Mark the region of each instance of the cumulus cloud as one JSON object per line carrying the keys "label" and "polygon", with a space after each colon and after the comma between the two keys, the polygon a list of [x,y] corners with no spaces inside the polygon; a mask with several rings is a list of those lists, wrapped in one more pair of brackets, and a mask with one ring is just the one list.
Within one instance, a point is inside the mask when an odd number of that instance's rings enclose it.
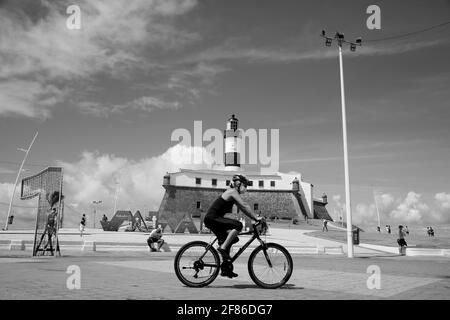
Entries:
{"label": "cumulus cloud", "polygon": [[[64,227],[76,227],[79,222],[80,214],[84,213],[88,216],[90,223],[93,223],[93,201],[101,200],[102,204],[96,208],[100,215],[104,214],[112,218],[115,202],[116,191],[118,191],[117,204],[117,210],[139,210],[143,213],[149,210],[158,210],[164,191],[162,184],[165,172],[177,172],[179,168],[194,169],[211,169],[215,159],[203,148],[186,146],[179,143],[160,155],[135,161],[113,155],[86,151],[82,153],[80,159],[72,163],[59,161],[57,165],[63,167],[64,171],[65,219]],[[20,200],[20,191],[18,187],[14,202],[15,221],[13,227],[33,228],[36,215],[37,198],[25,201]],[[0,187],[0,210],[6,215],[13,185],[4,182]],[[195,154],[203,154],[203,163],[195,165],[194,160]]]}
{"label": "cumulus cloud", "polygon": [[[387,224],[394,225],[400,224],[413,225],[443,224],[450,223],[450,194],[442,193],[438,193],[434,195],[434,202],[428,201],[428,203],[424,200],[422,195],[410,190],[404,198],[396,197],[388,193],[377,194],[375,198],[377,203],[357,203],[352,213],[353,224],[363,226],[373,226],[378,224],[378,214],[380,217],[380,221],[383,226]],[[345,203],[341,203],[341,195],[332,196],[336,206],[345,210]]]}
{"label": "cumulus cloud", "polygon": [[[116,191],[118,192],[117,209],[145,211],[158,209],[165,190],[161,187],[163,177],[166,172],[174,172],[180,168],[201,169],[211,168],[213,157],[209,156],[204,148],[194,147],[189,147],[179,144],[170,148],[164,153],[156,157],[142,159],[138,161],[132,161],[128,159],[107,154],[100,154],[93,152],[83,152],[80,160],[74,163],[59,162],[64,169],[64,186],[68,202],[77,204],[76,211],[85,213],[89,216],[93,212],[92,200],[102,200],[102,204],[98,209],[101,213],[105,213],[111,218],[113,213]],[[80,217],[74,212],[66,211],[72,214],[66,216],[66,223],[73,226],[77,224]],[[200,164],[193,164],[193,157],[195,153],[203,153],[204,163]]]}

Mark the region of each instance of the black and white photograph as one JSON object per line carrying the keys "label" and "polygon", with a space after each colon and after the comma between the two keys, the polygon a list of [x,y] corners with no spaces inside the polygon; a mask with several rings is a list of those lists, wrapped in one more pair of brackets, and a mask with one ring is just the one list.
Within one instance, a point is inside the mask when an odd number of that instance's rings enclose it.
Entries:
{"label": "black and white photograph", "polygon": [[[347,0],[0,0],[0,301],[27,300],[104,300],[145,300],[152,310],[164,305],[166,319],[280,318],[283,312],[293,312],[309,301],[326,300],[355,301],[450,300],[450,0],[375,1]],[[135,306],[136,316],[148,306]]]}

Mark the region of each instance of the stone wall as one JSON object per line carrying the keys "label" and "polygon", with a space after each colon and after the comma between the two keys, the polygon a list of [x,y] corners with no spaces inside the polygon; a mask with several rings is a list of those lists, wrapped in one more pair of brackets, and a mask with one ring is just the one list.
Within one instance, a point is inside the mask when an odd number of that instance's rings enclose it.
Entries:
{"label": "stone wall", "polygon": [[[184,220],[186,221],[195,217],[199,217],[203,218],[213,201],[223,193],[226,189],[193,187],[186,187],[169,185],[165,185],[166,192],[165,193],[159,209],[159,220],[169,225],[171,230],[174,231],[179,223]],[[277,216],[279,218],[301,218],[297,212],[294,204],[291,190],[250,190],[241,196],[245,202],[249,204],[252,209],[254,209],[254,204],[258,203],[258,209],[255,213],[261,213],[262,216],[271,217]],[[197,201],[200,201],[200,208],[197,208]]]}

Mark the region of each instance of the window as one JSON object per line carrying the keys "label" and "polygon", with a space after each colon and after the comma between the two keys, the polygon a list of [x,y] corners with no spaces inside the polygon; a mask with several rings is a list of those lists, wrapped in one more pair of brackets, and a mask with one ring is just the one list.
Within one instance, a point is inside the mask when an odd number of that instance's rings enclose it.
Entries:
{"label": "window", "polygon": [[254,203],[254,211],[260,210],[259,209],[259,207],[258,203]]}
{"label": "window", "polygon": [[259,187],[264,187],[264,182],[265,181],[261,180],[259,182]]}
{"label": "window", "polygon": [[196,178],[196,185],[200,185],[201,183],[201,178]]}
{"label": "window", "polygon": [[226,180],[226,186],[229,186],[230,184],[230,180]]}
{"label": "window", "polygon": [[271,187],[275,187],[275,181],[271,181],[270,184]]}
{"label": "window", "polygon": [[212,179],[212,186],[217,186],[217,179]]}
{"label": "window", "polygon": [[248,186],[253,186],[253,181],[248,180],[250,181],[248,181]]}
{"label": "window", "polygon": [[197,201],[196,204],[197,209],[200,209],[201,207],[201,202],[199,201]]}

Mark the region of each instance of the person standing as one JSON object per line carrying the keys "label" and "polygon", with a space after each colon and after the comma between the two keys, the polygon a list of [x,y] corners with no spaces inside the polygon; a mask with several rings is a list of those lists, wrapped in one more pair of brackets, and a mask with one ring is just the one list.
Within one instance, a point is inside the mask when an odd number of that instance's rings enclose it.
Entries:
{"label": "person standing", "polygon": [[402,255],[406,255],[406,250],[407,244],[405,240],[405,232],[402,225],[399,225],[398,228],[399,229],[398,233],[398,237],[397,242],[399,246],[399,254]]}
{"label": "person standing", "polygon": [[326,230],[328,232],[327,226],[327,222],[329,222],[325,219],[323,219],[323,227],[322,232],[324,232]]}
{"label": "person standing", "polygon": [[84,236],[83,235],[84,229],[85,231],[86,222],[86,218],[85,214],[83,214],[81,219],[79,228],[80,232],[80,237]]}

